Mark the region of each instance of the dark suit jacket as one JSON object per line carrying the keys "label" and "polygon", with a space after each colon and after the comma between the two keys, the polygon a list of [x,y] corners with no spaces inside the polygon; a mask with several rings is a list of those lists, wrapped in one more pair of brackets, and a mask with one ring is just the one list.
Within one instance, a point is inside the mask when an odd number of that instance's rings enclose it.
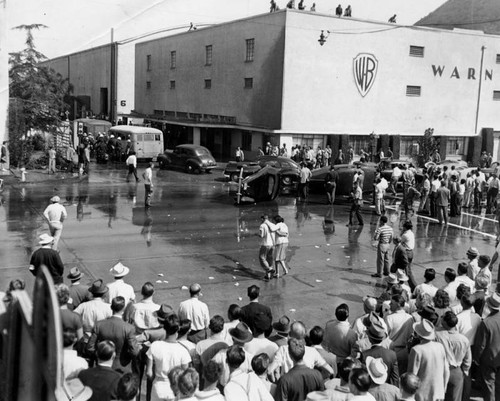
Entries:
{"label": "dark suit jacket", "polygon": [[387,349],[378,345],[373,345],[371,349],[362,352],[363,358],[364,363],[367,357],[369,356],[373,358],[382,358],[382,359],[388,368],[388,374],[387,383],[391,384],[395,386],[399,387],[399,370],[398,366],[397,357],[395,351]]}
{"label": "dark suit jacket", "polygon": [[484,319],[480,324],[476,334],[473,350],[473,354],[476,361],[479,362],[480,367],[484,365],[485,366],[498,368],[500,365],[500,312],[495,312]]}
{"label": "dark suit jacket", "polygon": [[88,344],[88,351],[93,353],[95,350],[97,345],[100,341],[107,340],[113,341],[116,347],[116,357],[112,367],[123,372],[131,372],[131,366],[130,362],[138,355],[140,348],[136,340],[135,329],[131,324],[124,322],[121,318],[114,316],[100,321],[95,324],[94,330]]}
{"label": "dark suit jacket", "polygon": [[117,398],[116,391],[118,381],[121,377],[120,373],[108,367],[101,366],[97,365],[96,367],[84,370],[79,373],[78,377],[84,385],[89,387],[93,390],[93,394],[89,401],[109,401]]}
{"label": "dark suit jacket", "polygon": [[264,315],[268,317],[269,325],[264,330],[266,337],[270,335],[272,331],[272,314],[270,308],[257,302],[251,302],[242,308],[242,321],[247,324],[255,335],[255,323],[256,319],[259,319],[259,315]]}

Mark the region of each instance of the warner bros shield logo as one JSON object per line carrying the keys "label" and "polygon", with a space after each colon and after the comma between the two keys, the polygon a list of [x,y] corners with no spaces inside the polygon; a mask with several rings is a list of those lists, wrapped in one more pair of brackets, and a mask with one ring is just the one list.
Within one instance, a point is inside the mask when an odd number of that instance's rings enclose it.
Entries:
{"label": "warner bros shield logo", "polygon": [[354,80],[357,88],[362,97],[365,97],[372,87],[375,80],[378,68],[378,61],[374,55],[366,53],[359,53],[353,60],[353,68]]}

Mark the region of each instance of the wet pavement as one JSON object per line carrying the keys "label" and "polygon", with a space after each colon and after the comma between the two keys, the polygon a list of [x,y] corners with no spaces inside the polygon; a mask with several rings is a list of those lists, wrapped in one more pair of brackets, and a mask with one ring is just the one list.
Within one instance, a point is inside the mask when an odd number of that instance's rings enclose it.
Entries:
{"label": "wet pavement", "polygon": [[[347,227],[349,204],[343,203],[327,206],[323,195],[312,195],[307,203],[298,203],[294,197],[279,197],[276,201],[238,207],[234,205],[235,186],[224,181],[221,170],[205,175],[189,175],[182,172],[154,170],[153,206],[147,211],[144,207],[144,184],[126,183],[126,169],[93,165],[90,177],[83,179],[59,179],[47,182],[7,184],[0,194],[0,258],[1,264],[0,289],[5,290],[11,278],[24,277],[30,290],[34,281],[27,269],[31,253],[37,248],[38,235],[48,230],[42,214],[51,196],[59,195],[68,212],[59,248],[67,271],[77,265],[85,274],[84,283],[99,277],[111,282],[109,270],[119,260],[131,269],[126,279],[139,292],[143,282],[152,281],[156,288],[155,299],[157,303],[165,302],[177,308],[178,304],[189,296],[186,287],[195,281],[202,285],[203,300],[208,304],[211,314],[225,314],[230,303],[247,304],[246,290],[249,285],[257,283],[261,288],[261,302],[270,306],[275,317],[285,314],[294,319],[300,319],[310,328],[331,319],[338,304],[345,302],[351,307],[352,320],[362,313],[361,299],[365,294],[377,295],[382,291],[383,280],[370,277],[375,271],[376,248],[371,241],[379,220],[368,203],[363,206],[364,226]],[[442,275],[447,267],[456,268],[470,246],[478,247],[480,253],[493,254],[497,229],[493,216],[463,214],[443,227],[427,217],[413,216],[416,245],[413,271],[418,281],[422,280],[425,268],[434,267],[439,274],[437,285],[445,284]],[[258,260],[260,216],[265,213],[281,215],[290,229],[289,263],[290,275],[265,283]],[[389,222],[397,233],[405,216],[396,204],[388,207]],[[146,166],[139,166],[140,175]]]}

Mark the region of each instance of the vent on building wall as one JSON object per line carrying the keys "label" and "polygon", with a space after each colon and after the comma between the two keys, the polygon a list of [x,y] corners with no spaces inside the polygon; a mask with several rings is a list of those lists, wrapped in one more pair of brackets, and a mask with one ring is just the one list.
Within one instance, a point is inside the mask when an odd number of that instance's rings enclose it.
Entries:
{"label": "vent on building wall", "polygon": [[424,57],[424,47],[420,46],[416,46],[410,45],[409,54],[410,56],[417,57]]}
{"label": "vent on building wall", "polygon": [[146,83],[146,87],[147,89],[151,89],[151,81],[147,81]]}
{"label": "vent on building wall", "polygon": [[500,90],[496,91],[493,91],[493,100],[498,101],[500,101]]}
{"label": "vent on building wall", "polygon": [[176,82],[175,80],[171,80],[170,83],[170,89],[172,89],[172,90],[176,88]]}
{"label": "vent on building wall", "polygon": [[205,89],[211,89],[211,79],[205,79]]}
{"label": "vent on building wall", "polygon": [[245,78],[244,81],[244,88],[247,89],[253,88],[253,78]]}
{"label": "vent on building wall", "polygon": [[406,88],[406,95],[409,96],[421,96],[421,87],[419,86],[409,86],[409,84]]}
{"label": "vent on building wall", "polygon": [[496,57],[496,63],[499,64],[500,64],[500,54],[497,54]]}

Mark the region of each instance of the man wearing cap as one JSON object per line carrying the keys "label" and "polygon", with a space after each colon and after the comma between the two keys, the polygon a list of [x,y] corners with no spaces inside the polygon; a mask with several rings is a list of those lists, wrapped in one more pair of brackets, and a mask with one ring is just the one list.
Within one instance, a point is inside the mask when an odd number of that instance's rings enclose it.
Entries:
{"label": "man wearing cap", "polygon": [[500,365],[500,294],[496,292],[487,298],[486,303],[490,311],[490,315],[485,318],[480,324],[476,336],[472,354],[474,359],[475,364],[479,365],[479,369],[482,385],[484,401],[496,400],[500,400],[500,377],[495,376],[499,373]]}
{"label": "man wearing cap", "polygon": [[489,290],[492,283],[492,274],[490,268],[491,258],[487,255],[480,255],[478,259],[478,266],[480,270],[479,271],[476,277],[476,278],[482,276],[487,278],[488,280],[487,291]]}
{"label": "man wearing cap", "polygon": [[267,338],[275,343],[280,347],[288,344],[288,337],[290,330],[290,319],[284,314],[278,321],[273,323],[272,326],[275,332],[276,333]]}
{"label": "man wearing cap", "polygon": [[112,316],[104,320],[97,321],[95,325],[87,346],[89,353],[94,353],[96,348],[96,344],[102,341],[108,340],[113,342],[115,346],[116,357],[111,368],[125,372],[132,372],[132,361],[136,358],[139,353],[140,349],[136,339],[134,326],[124,321],[123,316],[126,306],[125,299],[120,296],[113,298],[111,304]]}
{"label": "man wearing cap", "polygon": [[202,295],[201,291],[201,287],[198,283],[194,283],[189,287],[190,298],[180,303],[178,314],[181,320],[186,319],[191,320],[191,330],[187,338],[194,343],[196,343],[203,339],[207,339],[207,331],[210,319],[209,310],[207,305],[199,299]]}
{"label": "man wearing cap", "polygon": [[52,245],[54,240],[52,236],[45,233],[39,236],[39,244],[42,246],[32,254],[29,267],[30,272],[35,276],[37,276],[40,266],[45,265],[47,268],[53,279],[55,284],[63,283],[63,278],[64,266],[58,252],[54,250]]}
{"label": "man wearing cap", "polygon": [[482,275],[483,276],[477,276],[475,280],[475,291],[472,295],[472,301],[474,309],[479,316],[482,316],[488,292],[489,281],[487,277]]}
{"label": "man wearing cap", "polygon": [[77,308],[82,302],[86,302],[92,299],[92,297],[88,290],[88,286],[81,283],[81,280],[84,275],[78,267],[72,267],[67,277],[71,282],[69,289],[70,299],[69,304],[73,310],[74,309]]}
{"label": "man wearing cap", "polygon": [[398,401],[400,394],[399,388],[392,384],[388,384],[388,368],[382,358],[375,358],[368,356],[365,361],[366,367],[372,383],[368,392],[378,401]]}
{"label": "man wearing cap", "polygon": [[420,340],[420,344],[414,346],[410,351],[408,365],[408,372],[417,375],[421,381],[421,385],[416,394],[416,401],[443,400],[445,397],[446,386],[449,379],[449,365],[443,345],[435,341],[435,329],[433,323],[423,318],[422,322],[414,323],[413,327],[414,331]]}
{"label": "man wearing cap", "polygon": [[396,352],[391,349],[387,349],[380,344],[387,338],[387,331],[383,324],[383,320],[378,317],[373,311],[369,317],[369,323],[367,334],[369,340],[371,344],[371,348],[362,352],[362,358],[368,366],[368,358],[380,358],[384,362],[387,372],[386,382],[395,386],[399,384],[399,370]]}
{"label": "man wearing cap", "polygon": [[67,217],[67,212],[64,206],[60,204],[60,196],[53,196],[50,200],[51,204],[47,206],[43,213],[44,216],[48,223],[51,236],[55,237],[52,249],[57,250],[59,241],[62,233],[63,227],[63,222]]}
{"label": "man wearing cap", "polygon": [[129,272],[131,270],[120,262],[113,266],[110,270],[110,274],[114,277],[114,282],[108,283],[107,286],[109,291],[106,297],[107,302],[111,304],[111,300],[118,296],[122,296],[125,300],[127,306],[131,302],[135,302],[135,292],[132,286],[124,282],[124,278]]}
{"label": "man wearing cap", "polygon": [[246,305],[241,308],[241,320],[247,324],[255,335],[255,322],[259,315],[263,315],[267,318],[265,321],[261,320],[261,324],[265,323],[267,325],[264,329],[265,334],[268,335],[272,332],[272,315],[271,311],[269,307],[260,303],[259,301],[260,291],[260,287],[256,285],[251,285],[247,290],[247,294],[250,300],[249,304]]}
{"label": "man wearing cap", "polygon": [[93,297],[90,301],[81,303],[74,311],[82,316],[83,329],[87,339],[89,338],[97,321],[106,319],[112,315],[112,311],[108,303],[104,302],[103,297],[108,291],[108,287],[99,279],[93,282],[89,290]]}
{"label": "man wearing cap", "polygon": [[442,330],[436,331],[436,341],[442,344],[445,350],[446,356],[450,370],[450,377],[447,385],[445,399],[453,401],[462,401],[462,392],[464,384],[464,376],[468,376],[472,361],[471,352],[471,347],[468,339],[463,335],[459,333],[456,327],[458,322],[457,316],[451,311],[447,311],[443,316],[441,320]]}
{"label": "man wearing cap", "polygon": [[325,388],[322,375],[319,371],[307,367],[303,360],[305,353],[305,341],[294,338],[290,338],[288,344],[288,352],[294,364],[293,368],[288,371],[285,375],[281,377],[277,384],[275,396],[275,401],[300,400],[304,400],[309,392],[316,391],[323,391]]}

